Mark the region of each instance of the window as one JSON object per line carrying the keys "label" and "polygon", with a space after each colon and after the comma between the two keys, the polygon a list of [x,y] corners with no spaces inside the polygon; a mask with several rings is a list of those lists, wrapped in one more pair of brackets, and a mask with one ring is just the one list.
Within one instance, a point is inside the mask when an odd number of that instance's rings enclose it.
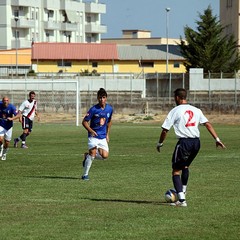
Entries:
{"label": "window", "polygon": [[19,16],[19,11],[18,10],[14,10],[14,17],[18,18]]}
{"label": "window", "polygon": [[154,66],[154,62],[153,62],[139,61],[139,67],[144,67],[153,68]]}
{"label": "window", "polygon": [[68,61],[65,61],[61,60],[63,61],[58,61],[57,64],[58,67],[71,67],[72,66],[72,62]]}
{"label": "window", "polygon": [[93,67],[97,68],[98,66],[98,62],[92,62],[92,67]]}
{"label": "window", "polygon": [[232,7],[232,0],[227,0],[226,4],[228,5],[225,7],[229,8]]}
{"label": "window", "polygon": [[91,23],[91,16],[87,16],[86,21],[88,22],[86,23]]}
{"label": "window", "polygon": [[173,66],[175,67],[173,68],[180,68],[180,63],[178,62],[174,62]]}

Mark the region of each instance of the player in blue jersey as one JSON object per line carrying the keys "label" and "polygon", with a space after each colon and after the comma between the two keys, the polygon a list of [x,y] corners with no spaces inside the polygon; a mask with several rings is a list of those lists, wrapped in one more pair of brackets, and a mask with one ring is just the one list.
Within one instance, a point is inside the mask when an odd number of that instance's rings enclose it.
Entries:
{"label": "player in blue jersey", "polygon": [[84,171],[82,177],[83,180],[89,180],[88,174],[94,159],[107,159],[109,154],[109,148],[108,146],[110,130],[112,123],[112,117],[113,109],[107,102],[107,92],[101,87],[97,93],[98,104],[91,107],[83,119],[82,124],[84,128],[88,131],[88,146],[89,152],[84,154],[84,159],[83,163]]}
{"label": "player in blue jersey", "polygon": [[0,150],[1,148],[0,154],[1,160],[6,160],[6,156],[8,151],[10,140],[11,142],[12,135],[13,121],[8,119],[10,118],[17,115],[17,111],[15,106],[9,103],[9,98],[5,96],[0,103]]}

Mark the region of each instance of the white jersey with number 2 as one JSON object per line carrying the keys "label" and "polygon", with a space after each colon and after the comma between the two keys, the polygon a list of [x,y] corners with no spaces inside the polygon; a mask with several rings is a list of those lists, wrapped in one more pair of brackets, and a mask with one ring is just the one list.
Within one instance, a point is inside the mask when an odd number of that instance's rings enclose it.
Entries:
{"label": "white jersey with number 2", "polygon": [[208,120],[204,115],[200,109],[193,106],[189,104],[182,104],[173,108],[168,114],[163,124],[162,123],[162,128],[169,130],[173,126],[177,138],[198,138],[200,137],[200,133],[198,128],[199,124],[203,124],[207,122],[208,122]]}

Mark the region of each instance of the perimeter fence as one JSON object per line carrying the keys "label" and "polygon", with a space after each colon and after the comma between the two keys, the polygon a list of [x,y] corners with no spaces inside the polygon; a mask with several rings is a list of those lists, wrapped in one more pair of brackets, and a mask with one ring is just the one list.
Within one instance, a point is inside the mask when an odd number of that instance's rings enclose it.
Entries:
{"label": "perimeter fence", "polygon": [[235,114],[239,114],[240,108],[240,81],[237,75],[233,78],[216,78],[206,77],[198,73],[191,73],[189,74],[145,74],[144,76],[136,78],[134,74],[124,74],[119,75],[103,74],[99,76],[86,77],[78,76],[44,76],[0,79],[0,97],[7,95],[12,103],[18,107],[24,99],[28,99],[28,92],[34,90],[37,95],[38,105],[39,111],[46,114],[63,115],[71,115],[72,122],[76,121],[77,126],[79,124],[79,120],[89,107],[97,102],[96,93],[101,86],[108,91],[108,101],[114,107],[115,113],[124,114],[143,114],[147,115],[164,113],[170,110],[175,104],[173,97],[173,92],[176,88],[183,87],[187,89],[189,94],[189,102],[201,108],[209,114],[213,113],[226,114],[224,113]]}

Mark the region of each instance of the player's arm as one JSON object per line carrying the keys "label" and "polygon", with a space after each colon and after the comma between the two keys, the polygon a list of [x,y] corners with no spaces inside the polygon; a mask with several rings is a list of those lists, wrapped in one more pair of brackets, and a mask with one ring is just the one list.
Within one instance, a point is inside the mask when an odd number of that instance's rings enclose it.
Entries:
{"label": "player's arm", "polygon": [[109,138],[110,134],[110,130],[112,125],[112,120],[110,120],[107,125],[107,128],[106,139],[108,143],[110,140],[110,136]]}
{"label": "player's arm", "polygon": [[158,142],[156,147],[158,152],[160,152],[160,148],[163,146],[163,143],[167,136],[167,134],[169,130],[168,130],[164,128],[163,127],[160,135],[159,142]]}
{"label": "player's arm", "polygon": [[211,123],[209,122],[207,122],[203,124],[205,125],[205,126],[214,139],[215,139],[216,143],[216,147],[220,146],[222,148],[226,148],[224,144],[222,143],[213,127]]}
{"label": "player's arm", "polygon": [[90,122],[85,120],[85,119],[83,119],[82,124],[85,129],[93,136],[97,136],[97,133],[90,127],[89,123]]}
{"label": "player's arm", "polygon": [[38,120],[39,122],[40,120],[40,116],[37,110],[35,110],[35,114]]}
{"label": "player's arm", "polygon": [[22,118],[21,117],[21,111],[17,111],[19,112],[15,115],[16,116],[10,117],[7,119],[11,121],[18,119]]}

